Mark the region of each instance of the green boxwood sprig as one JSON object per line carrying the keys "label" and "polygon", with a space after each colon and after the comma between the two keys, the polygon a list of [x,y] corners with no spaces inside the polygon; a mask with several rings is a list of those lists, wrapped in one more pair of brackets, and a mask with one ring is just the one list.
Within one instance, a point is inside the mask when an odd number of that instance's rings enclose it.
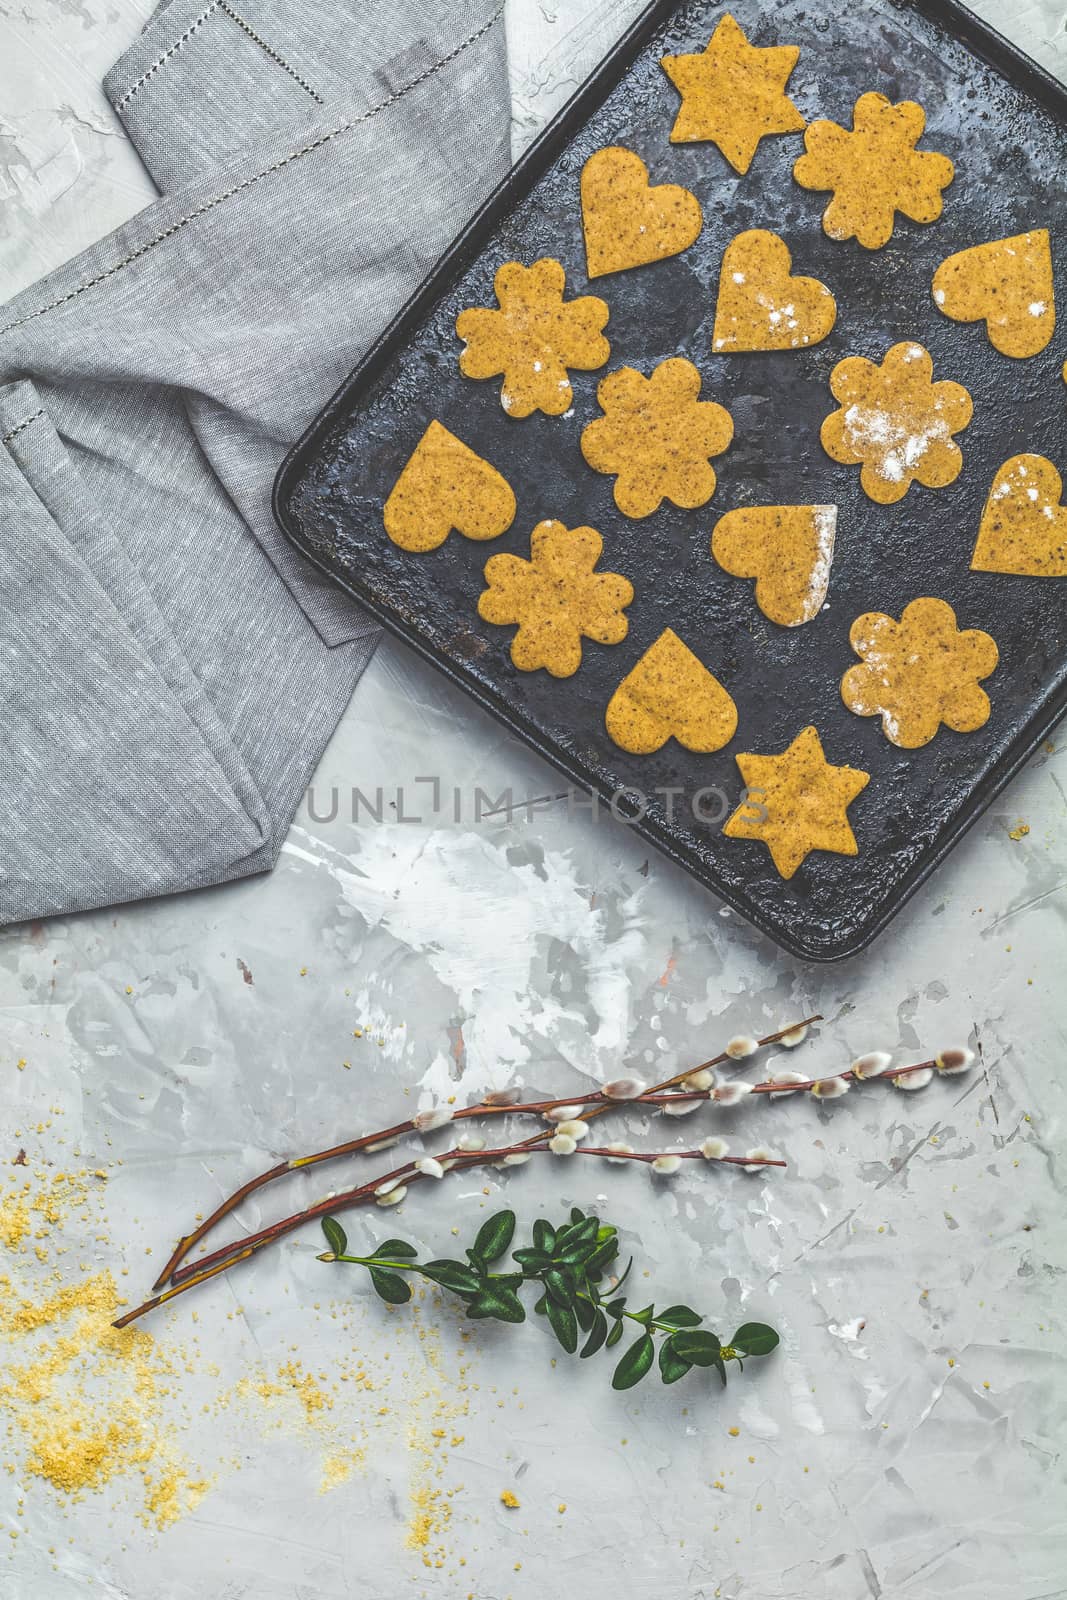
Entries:
{"label": "green boxwood sprig", "polygon": [[658,1311],[653,1303],[634,1312],[620,1292],[633,1262],[616,1279],[608,1270],[619,1254],[618,1229],[574,1207],[565,1222],[554,1226],[541,1217],[533,1223],[531,1243],[510,1253],[518,1271],[491,1270],[508,1253],[516,1232],[516,1217],[512,1211],[499,1212],[484,1222],[462,1260],[446,1258],[419,1263],[416,1248],[401,1239],[387,1239],[368,1257],[349,1253],[347,1235],[335,1217],[321,1221],[328,1248],[319,1260],[364,1266],[377,1295],[389,1304],[404,1304],[412,1297],[411,1285],[402,1274],[415,1273],[463,1300],[467,1317],[517,1324],[527,1319],[520,1292],[531,1281],[542,1287],[533,1312],[544,1317],[564,1352],[585,1359],[622,1342],[628,1321],[641,1329],[613,1368],[612,1388],[623,1391],[634,1386],[657,1365],[663,1384],[676,1383],[694,1368],[715,1368],[725,1386],[728,1362],[770,1354],[780,1341],[775,1330],[761,1323],[745,1323],[726,1344],[703,1325],[704,1317],[686,1304],[677,1304]]}

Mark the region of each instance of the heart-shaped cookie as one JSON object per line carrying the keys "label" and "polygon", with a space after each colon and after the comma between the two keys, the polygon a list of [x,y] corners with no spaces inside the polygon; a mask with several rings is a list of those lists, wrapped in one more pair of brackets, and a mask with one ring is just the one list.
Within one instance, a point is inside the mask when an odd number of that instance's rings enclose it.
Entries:
{"label": "heart-shaped cookie", "polygon": [[515,494],[501,473],[436,420],[430,423],[402,471],[386,501],[383,513],[385,529],[390,539],[404,550],[424,553],[440,546],[453,529],[474,541],[496,538],[508,530],[516,514]]}
{"label": "heart-shaped cookie", "polygon": [[1062,502],[1062,479],[1053,463],[1038,454],[1021,454],[1007,460],[998,470],[984,508],[971,564],[973,570],[1030,577],[1067,577],[1067,507]]}
{"label": "heart-shaped cookie", "polygon": [[691,246],[703,227],[700,201],[688,190],[676,184],[650,185],[647,166],[637,154],[623,147],[613,146],[596,151],[585,163],[581,177],[581,202],[589,279],[671,257]]}
{"label": "heart-shaped cookie", "polygon": [[687,749],[701,753],[717,751],[732,738],[737,726],[737,709],[733,699],[718,680],[672,630],[667,628],[639,659],[614,692],[605,713],[605,726],[614,743],[630,753],[647,754],[657,751],[673,736]]}
{"label": "heart-shaped cookie", "polygon": [[722,261],[712,345],[717,354],[744,351],[774,351],[807,348],[820,342],[832,331],[836,318],[836,303],[832,292],[815,278],[791,275],[792,256],[783,239],[768,230],[754,229],[739,233],[727,246]]}
{"label": "heart-shaped cookie", "polygon": [[756,579],[755,598],[762,613],[775,623],[792,628],[815,618],[826,598],[834,549],[837,514],[836,505],[814,506],[764,506],[735,509],[721,517],[712,534],[711,552],[721,568],[737,577]]}
{"label": "heart-shaped cookie", "polygon": [[935,302],[944,314],[957,322],[985,321],[989,340],[1000,353],[1017,358],[1031,357],[1045,348],[1053,337],[1055,322],[1053,267],[1048,230],[1041,229],[975,246],[948,257],[937,269],[931,286]]}

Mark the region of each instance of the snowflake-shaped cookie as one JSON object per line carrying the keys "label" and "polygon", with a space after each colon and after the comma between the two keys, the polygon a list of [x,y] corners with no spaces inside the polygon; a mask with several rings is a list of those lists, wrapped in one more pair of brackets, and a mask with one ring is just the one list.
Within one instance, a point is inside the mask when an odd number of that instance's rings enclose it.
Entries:
{"label": "snowflake-shaped cookie", "polygon": [[918,103],[907,101],[894,105],[879,93],[865,93],[855,102],[852,131],[828,120],[814,121],[805,132],[806,153],[795,162],[792,175],[803,188],[834,192],[823,216],[823,229],[830,238],[843,241],[854,237],[866,249],[879,249],[891,239],[896,211],[919,223],[931,223],[942,214],[942,193],[954,177],[954,163],[941,153],[914,149],[925,128],[925,113]]}
{"label": "snowflake-shaped cookie", "polygon": [[966,427],[972,416],[972,401],[967,389],[951,381],[933,382],[933,361],[924,346],[907,340],[890,348],[880,365],[860,356],[847,358],[834,367],[829,385],[841,408],[824,419],[820,436],[824,448],[833,459],[848,465],[862,464],[861,485],[869,498],[880,504],[892,504],[903,498],[913,480],[933,489],[953,483],[962,468],[962,455],[952,436]]}
{"label": "snowflake-shaped cookie", "polygon": [[560,415],[569,409],[574,397],[566,369],[593,370],[606,363],[611,347],[601,332],[610,315],[608,305],[597,296],[583,296],[565,303],[563,299],[566,278],[563,266],[553,258],[543,258],[528,268],[514,261],[499,268],[493,284],[500,309],[467,308],[457,316],[456,332],[467,344],[459,359],[460,370],[468,377],[482,379],[503,375],[501,402],[508,414],[522,419],[537,410],[549,415]]}
{"label": "snowflake-shaped cookie", "polygon": [[888,614],[868,613],[857,618],[850,629],[850,643],[863,662],[849,669],[842,678],[841,691],[845,705],[859,716],[881,716],[884,735],[899,748],[912,749],[928,744],[943,724],[958,733],[971,732],[983,726],[990,716],[990,701],[978,682],[993,672],[998,662],[998,650],[992,636],[979,629],[958,630],[953,608],[941,599],[924,597],[911,601],[898,622]]}
{"label": "snowflake-shaped cookie", "polygon": [[694,509],[712,498],[717,479],[709,458],[725,451],[733,436],[733,423],[729,413],[717,403],[699,400],[702,378],[697,368],[685,358],[671,358],[659,364],[648,379],[632,367],[624,367],[600,381],[597,394],[604,416],[591,422],[583,431],[580,448],[588,464],[599,472],[616,475],[614,497],[620,512],[638,519],[654,512],[665,498],[681,508]]}
{"label": "snowflake-shaped cookie", "polygon": [[634,589],[626,578],[614,573],[593,573],[604,546],[599,532],[587,526],[570,530],[557,520],[544,520],[531,533],[531,560],[504,553],[491,557],[484,568],[488,587],[481,595],[477,608],[482,619],[496,625],[519,624],[511,645],[511,660],[521,672],[544,668],[554,677],[571,677],[582,661],[582,637],[607,645],[620,643],[628,632],[628,621],[622,611],[633,601]]}

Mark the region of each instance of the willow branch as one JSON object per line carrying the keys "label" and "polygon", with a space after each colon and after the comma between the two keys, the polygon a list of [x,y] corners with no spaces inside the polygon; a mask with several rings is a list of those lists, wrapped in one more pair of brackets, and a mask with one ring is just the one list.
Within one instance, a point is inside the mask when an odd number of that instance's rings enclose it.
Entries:
{"label": "willow branch", "polygon": [[[248,1181],[227,1198],[191,1232],[181,1238],[152,1288],[158,1291],[169,1282],[179,1280],[178,1269],[192,1250],[247,1198],[269,1184],[290,1174],[342,1157],[374,1152],[379,1147],[419,1130],[419,1115],[378,1132],[362,1135],[307,1155],[285,1159]],[[586,1121],[597,1104],[606,1109],[619,1102],[609,1099],[599,1090],[589,1094],[532,1102],[508,1103],[503,1097],[495,1103],[492,1098],[452,1113],[449,1120],[455,1122],[471,1119],[512,1114],[543,1116],[547,1113],[572,1104],[590,1108],[582,1114]],[[638,1097],[645,1103],[657,1105],[656,1092],[667,1090],[698,1072],[711,1069],[733,1059],[724,1051],[698,1066],[688,1068],[660,1084],[657,1090]],[[817,1014],[772,1033],[757,1041],[760,1047],[770,1045],[793,1033],[798,1033],[823,1018]]]}
{"label": "willow branch", "polygon": [[[177,1281],[113,1322],[114,1327],[121,1330],[156,1308],[211,1279],[315,1219],[379,1201],[392,1190],[405,1190],[412,1183],[427,1178],[412,1162],[350,1190],[326,1198],[249,1236],[239,1246],[225,1246],[184,1272]],[[465,1168],[506,1160],[519,1154],[553,1154],[546,1145],[527,1140],[512,1145],[471,1153],[456,1150],[438,1158],[442,1165]],[[650,1164],[666,1158],[709,1160],[701,1150],[658,1152],[622,1152],[609,1147],[578,1147],[571,1154],[604,1157],[617,1161],[634,1161]],[[785,1161],[777,1156],[752,1153],[747,1156],[715,1156],[717,1164],[747,1167],[786,1167]]]}

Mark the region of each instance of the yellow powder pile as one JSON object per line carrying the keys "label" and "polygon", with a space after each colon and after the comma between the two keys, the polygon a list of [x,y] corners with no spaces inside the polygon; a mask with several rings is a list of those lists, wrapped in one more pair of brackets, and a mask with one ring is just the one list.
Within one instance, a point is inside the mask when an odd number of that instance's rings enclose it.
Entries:
{"label": "yellow powder pile", "polygon": [[22,1178],[0,1205],[0,1415],[12,1464],[25,1476],[41,1479],[63,1498],[78,1499],[121,1479],[127,1500],[131,1481],[139,1486],[138,1513],[146,1526],[165,1527],[198,1503],[209,1486],[203,1477],[193,1475],[172,1442],[172,1420],[164,1411],[176,1369],[147,1332],[111,1328],[121,1304],[112,1273],[68,1264],[41,1277],[59,1229],[72,1221],[78,1229],[89,1226],[95,1196],[87,1173],[52,1173],[47,1170]]}

